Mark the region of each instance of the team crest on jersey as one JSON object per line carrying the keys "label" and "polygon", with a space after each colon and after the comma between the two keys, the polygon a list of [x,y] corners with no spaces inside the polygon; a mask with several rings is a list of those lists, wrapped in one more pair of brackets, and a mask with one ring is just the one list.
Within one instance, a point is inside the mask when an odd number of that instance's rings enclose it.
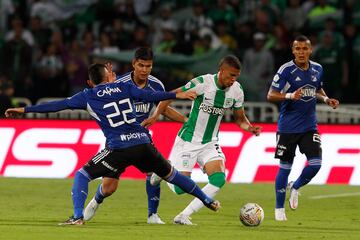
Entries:
{"label": "team crest on jersey", "polygon": [[302,96],[301,100],[305,102],[307,102],[313,100],[316,96],[316,88],[313,86],[309,84],[307,84],[303,86],[301,91],[302,95]]}
{"label": "team crest on jersey", "polygon": [[317,80],[316,76],[312,75],[311,78],[312,81],[314,82],[318,81]]}
{"label": "team crest on jersey", "polygon": [[192,82],[190,81],[184,86],[186,90],[187,89],[190,89],[191,87]]}
{"label": "team crest on jersey", "polygon": [[227,108],[231,107],[233,104],[233,98],[226,98],[224,103],[224,107]]}

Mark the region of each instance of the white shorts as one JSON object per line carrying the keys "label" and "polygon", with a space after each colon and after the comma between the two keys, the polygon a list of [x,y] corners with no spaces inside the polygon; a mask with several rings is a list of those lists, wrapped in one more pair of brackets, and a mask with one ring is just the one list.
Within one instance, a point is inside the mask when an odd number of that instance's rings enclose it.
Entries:
{"label": "white shorts", "polygon": [[198,144],[192,143],[185,141],[178,136],[175,138],[175,143],[171,153],[169,159],[171,163],[178,171],[185,172],[192,172],[193,168],[197,162],[200,167],[204,172],[204,167],[206,163],[216,160],[223,160],[225,163],[225,157],[218,142],[217,141],[211,142],[204,144]]}

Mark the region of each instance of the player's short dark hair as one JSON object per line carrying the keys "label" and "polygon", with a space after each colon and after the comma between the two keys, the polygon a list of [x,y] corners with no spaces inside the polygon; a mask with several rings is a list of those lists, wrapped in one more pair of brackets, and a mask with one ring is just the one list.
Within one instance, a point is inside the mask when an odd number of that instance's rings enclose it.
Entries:
{"label": "player's short dark hair", "polygon": [[241,70],[242,65],[239,59],[234,55],[228,55],[226,56],[220,60],[219,67],[220,67],[224,64],[226,64],[230,66],[239,70]]}
{"label": "player's short dark hair", "polygon": [[137,48],[134,55],[134,59],[136,60],[140,59],[141,60],[153,60],[154,55],[152,49],[149,47],[140,47],[138,48]]}
{"label": "player's short dark hair", "polygon": [[105,75],[105,71],[106,67],[104,64],[99,63],[95,63],[89,66],[88,71],[89,79],[96,85],[102,82]]}
{"label": "player's short dark hair", "polygon": [[299,35],[295,37],[293,42],[292,45],[293,45],[295,41],[300,42],[305,42],[309,41],[307,42],[311,43],[310,39],[304,35]]}

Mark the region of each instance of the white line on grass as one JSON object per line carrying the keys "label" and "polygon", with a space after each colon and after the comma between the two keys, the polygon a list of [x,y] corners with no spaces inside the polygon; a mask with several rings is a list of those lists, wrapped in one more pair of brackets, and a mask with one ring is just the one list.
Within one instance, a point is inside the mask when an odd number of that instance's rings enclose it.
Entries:
{"label": "white line on grass", "polygon": [[360,196],[360,192],[355,192],[353,193],[345,193],[339,194],[325,195],[321,195],[309,197],[309,199],[318,199],[335,198],[343,197],[354,196]]}

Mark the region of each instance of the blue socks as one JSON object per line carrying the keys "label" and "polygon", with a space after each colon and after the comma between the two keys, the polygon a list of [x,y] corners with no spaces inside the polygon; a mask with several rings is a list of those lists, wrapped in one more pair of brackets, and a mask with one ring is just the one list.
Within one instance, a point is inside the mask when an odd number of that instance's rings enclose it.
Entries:
{"label": "blue socks", "polygon": [[101,204],[103,201],[105,197],[103,194],[102,189],[102,184],[100,184],[97,189],[95,196],[95,199],[98,204]]}
{"label": "blue socks", "polygon": [[158,208],[160,199],[160,184],[153,186],[150,184],[150,180],[151,176],[147,176],[146,179],[146,189],[148,201],[148,216],[150,216],[154,213],[157,213]]}
{"label": "blue socks", "polygon": [[74,209],[74,218],[78,218],[83,217],[83,215],[84,205],[87,197],[88,191],[88,184],[90,180],[85,172],[80,170],[76,172],[74,179],[74,181],[72,191],[72,198]]}
{"label": "blue socks", "polygon": [[317,159],[319,158],[315,159],[309,159],[308,161],[309,165],[304,168],[301,174],[297,180],[294,183],[293,187],[294,189],[298,189],[303,186],[309,183],[311,180],[317,173],[320,170],[321,166],[321,159]]}
{"label": "blue socks", "polygon": [[186,192],[198,198],[203,202],[205,206],[207,206],[213,202],[213,199],[207,196],[196,184],[192,179],[181,174],[174,168],[172,173],[171,176],[166,179],[163,179],[168,182],[178,186]]}
{"label": "blue socks", "polygon": [[276,208],[284,208],[285,199],[286,195],[286,189],[288,181],[288,177],[290,173],[292,165],[293,164],[288,163],[280,162],[280,167],[277,174],[275,182],[276,202]]}

